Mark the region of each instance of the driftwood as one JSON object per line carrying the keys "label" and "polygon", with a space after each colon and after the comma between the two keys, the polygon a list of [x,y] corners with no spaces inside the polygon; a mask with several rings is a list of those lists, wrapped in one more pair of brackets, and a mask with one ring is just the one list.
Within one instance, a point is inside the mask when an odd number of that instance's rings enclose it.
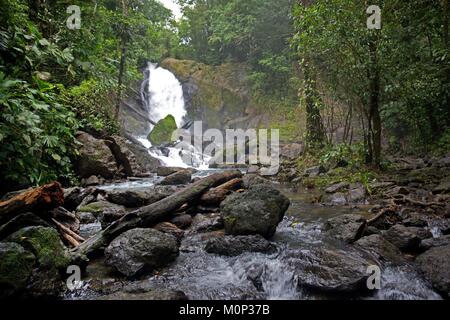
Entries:
{"label": "driftwood", "polygon": [[227,196],[229,194],[234,190],[238,189],[242,186],[243,182],[241,178],[235,178],[215,188],[211,189],[201,196],[199,201],[203,204],[210,205],[216,205],[221,203]]}
{"label": "driftwood", "polygon": [[129,213],[92,237],[88,239],[71,251],[75,255],[82,256],[84,255],[91,256],[106,246],[115,238],[122,233],[133,228],[144,227],[149,227],[159,222],[161,222],[186,203],[196,201],[205,192],[211,188],[218,186],[232,179],[242,177],[241,171],[227,171],[229,172],[217,173],[202,179],[194,183],[182,190],[177,192],[170,196],[150,205],[138,209]]}
{"label": "driftwood", "polygon": [[38,214],[38,215],[60,206],[64,203],[64,194],[60,183],[55,182],[25,192],[15,196],[8,200],[0,202],[0,225],[10,220],[14,217],[22,213],[31,212]]}
{"label": "driftwood", "polygon": [[83,242],[86,240],[80,236],[64,225],[53,218],[52,219],[53,223],[55,224],[60,231],[60,233],[69,235],[71,237],[77,241],[82,242]]}

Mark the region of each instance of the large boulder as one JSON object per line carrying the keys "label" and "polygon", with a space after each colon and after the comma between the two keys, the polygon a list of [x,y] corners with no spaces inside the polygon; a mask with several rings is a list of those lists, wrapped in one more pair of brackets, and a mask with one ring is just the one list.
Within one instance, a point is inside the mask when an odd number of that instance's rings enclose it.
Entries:
{"label": "large boulder", "polygon": [[148,140],[154,145],[160,145],[167,144],[172,142],[172,136],[174,132],[178,129],[175,119],[172,115],[168,115],[157,123],[151,132],[148,136]]}
{"label": "large boulder", "polygon": [[112,179],[117,171],[117,166],[115,158],[112,153],[105,140],[97,139],[85,132],[77,132],[76,137],[77,141],[81,144],[78,151],[80,155],[77,160],[76,169],[81,178],[88,178],[93,175],[99,175],[107,179]]}
{"label": "large boulder", "polygon": [[131,150],[130,146],[134,143],[124,138],[116,135],[108,138],[109,146],[119,166],[121,166],[124,172],[128,176],[139,176],[145,173],[147,171],[140,164],[137,159],[135,155]]}
{"label": "large boulder", "polygon": [[31,274],[35,260],[35,256],[30,252],[26,250],[21,246],[16,243],[6,242],[0,242],[0,298],[4,298],[12,296],[16,294],[20,294],[26,287],[27,282]]}
{"label": "large boulder", "polygon": [[423,273],[426,278],[432,283],[433,287],[445,296],[450,297],[450,245],[446,245],[432,248],[426,252],[417,257],[416,262],[420,269]]}
{"label": "large boulder", "polygon": [[34,254],[40,267],[59,270],[65,270],[70,261],[68,254],[65,247],[61,241],[58,233],[54,228],[39,226],[32,226],[21,229],[10,235],[5,241],[17,243],[27,250]]}
{"label": "large boulder", "polygon": [[191,182],[191,176],[192,178],[191,171],[189,170],[183,170],[176,172],[166,177],[161,181],[161,185],[178,185],[187,184]]}
{"label": "large boulder", "polygon": [[211,239],[206,243],[205,250],[206,252],[211,253],[227,256],[237,256],[242,254],[246,252],[254,252],[270,254],[276,252],[276,247],[260,235],[252,235],[250,236],[229,236],[219,237]]}
{"label": "large boulder", "polygon": [[288,263],[293,267],[298,278],[298,285],[300,289],[304,289],[325,294],[359,294],[368,290],[367,285],[367,280],[370,274],[367,271],[369,266],[377,265],[376,262],[366,257],[363,253],[351,248],[340,249],[332,247],[322,247],[307,249],[291,251],[288,255]]}
{"label": "large boulder", "polygon": [[32,297],[58,297],[64,289],[63,278],[62,274],[66,273],[66,268],[70,263],[70,259],[65,247],[60,240],[58,232],[52,228],[37,226],[33,226],[24,228],[14,233],[5,240],[19,244],[28,251],[34,254],[36,258],[36,263],[28,281],[26,295]]}
{"label": "large boulder", "polygon": [[227,197],[221,204],[221,211],[224,218],[225,230],[227,234],[236,235],[250,235],[259,234],[268,239],[273,236],[278,225],[281,221],[290,204],[289,199],[280,192],[268,185],[259,184],[250,187],[248,191],[241,193],[235,193]]}
{"label": "large boulder", "polygon": [[421,240],[432,237],[431,233],[430,233],[424,229],[415,227],[407,227],[403,225],[397,224],[392,227],[383,235],[385,239],[393,244],[403,252],[414,252],[419,251]]}
{"label": "large boulder", "polygon": [[105,250],[106,263],[112,266],[125,276],[130,277],[136,276],[144,272],[156,269],[164,266],[173,261],[178,255],[178,246],[176,238],[171,235],[163,233],[154,229],[146,229],[136,228],[128,231],[115,238]]}
{"label": "large boulder", "polygon": [[157,168],[161,166],[162,164],[160,160],[150,155],[148,149],[138,142],[137,141],[133,141],[133,143],[126,146],[133,152],[136,161],[139,165],[141,167],[147,172],[151,172],[152,173],[156,172]]}
{"label": "large boulder", "polygon": [[328,220],[325,225],[325,230],[327,233],[329,235],[340,240],[350,243],[357,241],[363,235],[366,225],[366,219],[359,215],[353,214],[346,214]]}
{"label": "large boulder", "polygon": [[372,254],[381,262],[400,263],[404,261],[401,251],[395,246],[389,242],[385,240],[382,236],[377,234],[375,234],[368,236],[364,237],[355,242],[358,247]]}

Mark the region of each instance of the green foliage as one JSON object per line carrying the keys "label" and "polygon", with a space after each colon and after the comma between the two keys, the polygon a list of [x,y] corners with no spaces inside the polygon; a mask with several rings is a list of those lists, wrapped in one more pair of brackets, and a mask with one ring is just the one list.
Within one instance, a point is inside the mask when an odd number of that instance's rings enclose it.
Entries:
{"label": "green foliage", "polygon": [[172,138],[173,133],[177,130],[177,125],[175,119],[172,115],[168,115],[163,119],[158,122],[150,134],[149,133],[148,140],[154,145],[160,145],[169,143],[173,141]]}
{"label": "green foliage", "polygon": [[83,81],[79,86],[73,87],[66,91],[64,97],[66,104],[71,106],[73,111],[76,113],[78,119],[80,119],[79,124],[82,129],[89,131],[93,130],[107,135],[118,133],[118,126],[113,116],[114,115],[113,108],[115,99],[114,90],[114,82],[100,82],[93,79]]}
{"label": "green foliage", "polygon": [[9,181],[24,181],[36,185],[60,178],[73,179],[70,157],[75,155],[73,132],[78,128],[74,113],[65,106],[59,103],[57,98],[58,89],[50,83],[37,80],[37,84],[34,88],[24,81],[8,78],[0,71],[0,106],[1,110],[0,119],[0,166],[2,174],[2,179]]}

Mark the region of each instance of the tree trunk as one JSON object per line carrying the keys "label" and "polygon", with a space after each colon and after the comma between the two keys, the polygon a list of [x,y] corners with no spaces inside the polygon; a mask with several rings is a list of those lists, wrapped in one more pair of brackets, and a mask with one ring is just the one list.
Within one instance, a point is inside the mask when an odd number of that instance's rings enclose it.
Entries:
{"label": "tree trunk", "polygon": [[305,82],[305,96],[307,124],[307,133],[306,138],[308,146],[313,148],[322,146],[324,141],[324,133],[321,115],[320,116],[320,111],[317,105],[319,98],[316,91],[315,85],[315,81],[311,67],[310,67],[306,61],[304,64],[303,62],[303,67]]}
{"label": "tree trunk", "polygon": [[369,42],[370,58],[369,91],[370,95],[369,100],[369,121],[371,124],[370,133],[370,137],[372,148],[373,155],[372,158],[372,164],[376,167],[380,167],[381,157],[381,120],[379,108],[380,92],[380,76],[378,64],[377,51],[377,46],[376,41],[373,37]]}
{"label": "tree trunk", "polygon": [[46,214],[49,215],[48,211],[60,206],[64,203],[64,193],[60,183],[54,182],[22,193],[8,200],[0,202],[0,225],[10,220],[20,213],[31,212],[36,213],[39,217]]}
{"label": "tree trunk", "polygon": [[144,227],[149,227],[170,217],[170,215],[183,205],[187,203],[195,201],[206,191],[211,188],[222,184],[235,178],[240,178],[243,174],[239,171],[230,171],[222,173],[217,173],[198,181],[182,190],[170,196],[148,206],[140,208],[134,211],[129,213],[83,243],[72,252],[75,254],[91,256],[104,247],[108,245],[111,241],[122,233],[133,228]]}
{"label": "tree trunk", "polygon": [[[124,77],[126,64],[127,54],[127,40],[128,38],[126,29],[122,30],[120,48],[121,52],[121,56],[119,69],[118,84],[118,92],[117,103],[115,111],[115,120],[118,121],[119,117],[120,108],[122,97],[122,88],[124,81]],[[128,5],[127,0],[122,0],[122,12],[124,17],[128,17]]]}
{"label": "tree trunk", "polygon": [[239,178],[234,179],[229,181],[215,188],[211,189],[202,195],[199,201],[203,204],[208,205],[217,205],[221,203],[226,197],[229,193],[240,188],[243,184],[243,180]]}

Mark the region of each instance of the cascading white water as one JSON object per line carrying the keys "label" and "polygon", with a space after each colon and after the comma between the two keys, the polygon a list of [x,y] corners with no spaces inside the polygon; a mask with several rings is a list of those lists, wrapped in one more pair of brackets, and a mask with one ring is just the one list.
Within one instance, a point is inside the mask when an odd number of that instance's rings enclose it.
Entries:
{"label": "cascading white water", "polygon": [[183,119],[186,115],[185,105],[182,86],[176,77],[169,71],[160,67],[155,67],[157,66],[149,62],[149,79],[148,84],[150,113],[150,117],[153,121],[157,122],[165,118],[166,116],[171,115],[174,117],[178,127],[183,126]]}
{"label": "cascading white water", "polygon": [[[176,123],[179,129],[184,123],[184,118],[187,113],[185,108],[185,104],[182,86],[174,74],[164,68],[158,67],[150,62],[146,71],[149,76],[148,81],[148,87],[143,89],[148,91],[148,100],[149,116],[155,123],[165,118],[166,116],[171,115],[175,118]],[[188,150],[189,156],[192,160],[186,163],[180,154],[180,150],[175,148],[167,148],[165,156],[160,150],[150,149],[152,145],[150,141],[145,137],[136,138],[147,148],[152,156],[161,160],[165,166],[185,167],[192,166],[205,167],[201,153],[194,150]],[[153,131],[153,124],[149,127]]]}

